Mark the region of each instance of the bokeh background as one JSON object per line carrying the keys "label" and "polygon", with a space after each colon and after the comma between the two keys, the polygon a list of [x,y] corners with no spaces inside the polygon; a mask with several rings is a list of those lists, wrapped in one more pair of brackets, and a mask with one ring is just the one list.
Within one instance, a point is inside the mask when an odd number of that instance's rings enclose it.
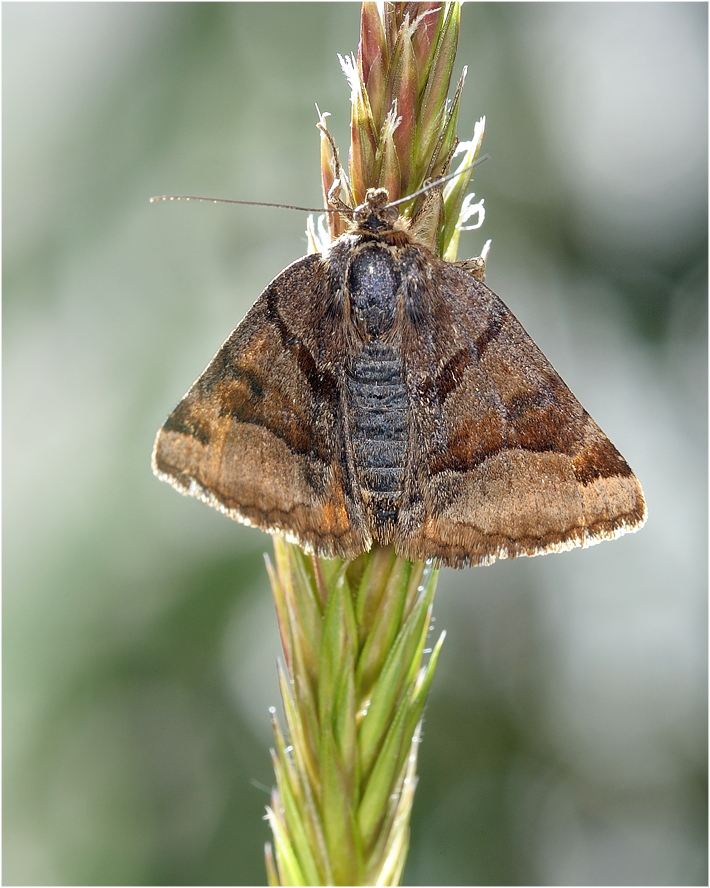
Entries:
{"label": "bokeh background", "polygon": [[[270,540],[155,481],[148,465],[155,430],[270,279],[306,249],[302,214],[199,204],[148,204],[153,193],[192,193],[319,205],[317,103],[332,113],[331,127],[346,152],[349,92],[335,55],[357,49],[358,4],[4,3],[3,16],[4,478],[4,882],[16,884],[263,884],[264,807],[272,780],[268,707],[276,702],[277,629],[262,559]],[[699,3],[476,4],[465,6],[456,74],[468,64],[459,135],[470,138],[476,118],[487,115],[486,162],[476,171],[475,190],[488,209],[485,227],[462,237],[462,254],[473,255],[492,237],[488,278],[632,465],[645,487],[651,517],[641,533],[585,550],[441,575],[435,627],[449,630],[426,715],[407,884],[706,884],[707,440],[707,5]]]}

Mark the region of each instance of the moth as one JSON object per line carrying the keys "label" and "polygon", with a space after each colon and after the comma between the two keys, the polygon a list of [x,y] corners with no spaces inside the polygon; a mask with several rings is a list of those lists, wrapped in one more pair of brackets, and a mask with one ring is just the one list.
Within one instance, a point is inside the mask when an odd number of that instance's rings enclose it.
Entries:
{"label": "moth", "polygon": [[593,544],[641,528],[647,515],[641,485],[622,456],[589,415],[504,303],[484,284],[474,265],[442,261],[416,234],[383,189],[376,189],[352,212],[351,227],[324,252],[307,255],[287,267],[269,285],[158,431],[153,454],[153,471],[182,493],[195,496],[236,520],[285,537],[320,556],[353,559],[374,545],[392,545],[401,557],[455,567],[489,564],[496,559],[540,554]]}

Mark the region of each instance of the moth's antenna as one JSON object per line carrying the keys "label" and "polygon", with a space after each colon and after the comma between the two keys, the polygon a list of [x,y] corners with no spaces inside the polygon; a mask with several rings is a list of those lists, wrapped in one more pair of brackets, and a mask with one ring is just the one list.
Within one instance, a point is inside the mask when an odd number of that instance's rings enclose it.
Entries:
{"label": "moth's antenna", "polygon": [[468,166],[431,181],[425,182],[422,188],[415,192],[399,199],[389,203],[388,206],[396,206],[400,204],[413,199],[440,185],[449,180],[461,175],[486,160],[491,156],[487,154],[479,158]]}
{"label": "moth's antenna", "polygon": [[327,208],[310,208],[299,206],[262,202],[231,199],[215,198],[199,196],[177,195],[162,195],[150,197],[150,202],[171,201],[195,201],[216,203],[220,203],[277,208],[295,210],[304,212],[325,213],[337,213],[341,211],[337,209]]}
{"label": "moth's antenna", "polygon": [[[286,209],[314,213],[352,213],[352,209],[344,204],[336,208],[313,208],[275,203],[185,195],[159,195],[150,198],[150,202],[173,201],[193,201],[232,204],[247,206],[255,206]],[[484,155],[468,166],[432,181],[426,182],[422,188],[411,194],[390,203],[389,206],[395,206],[415,198],[441,184],[466,172],[489,158],[489,155]]]}

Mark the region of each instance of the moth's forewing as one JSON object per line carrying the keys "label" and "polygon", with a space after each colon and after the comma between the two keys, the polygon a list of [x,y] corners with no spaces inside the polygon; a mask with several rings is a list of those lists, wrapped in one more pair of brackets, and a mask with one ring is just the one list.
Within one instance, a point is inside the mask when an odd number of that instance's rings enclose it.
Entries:
{"label": "moth's forewing", "polygon": [[288,267],[267,288],[166,421],[157,436],[153,457],[154,472],[183,493],[196,496],[233,518],[269,531],[280,531],[303,546],[324,555],[354,558],[370,545],[370,536],[352,499],[343,456],[344,449],[337,378],[325,378],[332,371],[315,363],[313,343],[334,341],[323,327],[323,304],[326,286],[320,256],[307,256]]}
{"label": "moth's forewing", "polygon": [[426,292],[425,318],[429,331],[422,337],[412,326],[403,333],[403,355],[410,389],[413,429],[404,502],[396,548],[410,559],[436,558],[452,566],[488,563],[496,558],[538,554],[587,545],[641,527],[647,513],[640,484],[619,452],[590,417],[510,311],[494,293],[468,273],[437,259],[433,286]]}

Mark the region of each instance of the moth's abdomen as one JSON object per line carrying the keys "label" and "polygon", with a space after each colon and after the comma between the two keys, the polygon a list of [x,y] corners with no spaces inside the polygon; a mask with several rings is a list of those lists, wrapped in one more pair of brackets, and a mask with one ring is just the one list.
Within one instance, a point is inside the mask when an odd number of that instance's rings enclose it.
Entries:
{"label": "moth's abdomen", "polygon": [[371,340],[353,361],[348,381],[352,440],[355,468],[363,500],[369,512],[380,542],[388,542],[397,519],[402,497],[403,481],[406,458],[408,402],[399,353],[393,346]]}

